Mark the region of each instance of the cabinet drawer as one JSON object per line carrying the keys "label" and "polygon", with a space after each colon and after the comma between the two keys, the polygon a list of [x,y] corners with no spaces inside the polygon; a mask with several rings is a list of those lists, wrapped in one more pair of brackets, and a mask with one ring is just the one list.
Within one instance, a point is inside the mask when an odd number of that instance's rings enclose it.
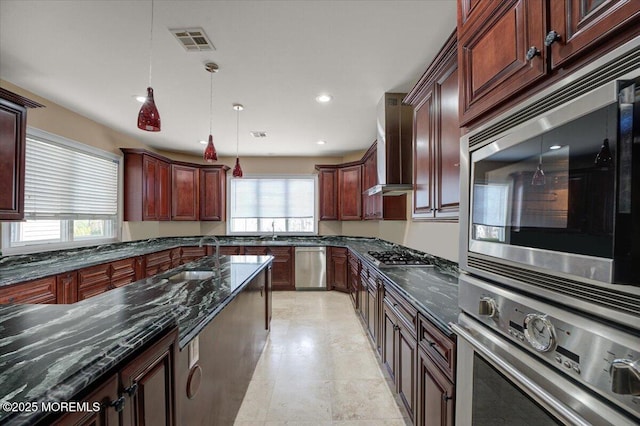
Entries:
{"label": "cabinet drawer", "polygon": [[150,254],[146,256],[146,278],[160,273],[166,271],[171,268],[171,250],[166,250],[159,252]]}
{"label": "cabinet drawer", "polygon": [[[243,253],[243,247],[241,246],[221,246],[220,249],[220,254],[223,255],[239,255]],[[213,249],[212,254],[214,250],[215,252],[215,249]]]}
{"label": "cabinet drawer", "polygon": [[111,283],[113,287],[120,287],[135,281],[136,279],[136,258],[131,258],[129,259],[125,259],[111,263],[112,270],[111,273]]}
{"label": "cabinet drawer", "polygon": [[412,335],[415,336],[417,328],[417,310],[403,297],[389,285],[385,284],[384,289],[385,289],[384,298],[394,310],[394,313],[397,315],[398,319],[402,321]]}
{"label": "cabinet drawer", "polygon": [[195,247],[182,247],[181,252],[180,263],[183,264],[191,262],[206,256],[207,252],[207,247],[203,246],[204,247],[193,246]]}
{"label": "cabinet drawer", "polygon": [[56,276],[41,279],[15,285],[0,288],[0,304],[14,303],[29,304],[33,303],[52,304],[56,304]]}
{"label": "cabinet drawer", "polygon": [[419,344],[433,360],[445,373],[449,379],[453,381],[455,376],[455,362],[456,346],[454,341],[443,333],[429,321],[421,315],[419,315]]}
{"label": "cabinet drawer", "polygon": [[82,300],[107,291],[111,289],[111,280],[110,275],[111,269],[111,265],[108,263],[82,269],[78,270],[78,300]]}

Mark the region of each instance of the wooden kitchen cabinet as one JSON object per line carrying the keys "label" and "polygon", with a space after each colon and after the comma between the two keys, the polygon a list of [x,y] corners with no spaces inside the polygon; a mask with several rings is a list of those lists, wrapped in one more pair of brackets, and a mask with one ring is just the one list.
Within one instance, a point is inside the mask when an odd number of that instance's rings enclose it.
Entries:
{"label": "wooden kitchen cabinet", "polygon": [[422,349],[418,349],[418,374],[417,393],[418,401],[417,406],[418,410],[415,424],[422,426],[453,426],[454,422],[455,392],[454,385],[433,362],[431,359]]}
{"label": "wooden kitchen cabinet", "polygon": [[34,303],[49,304],[55,304],[57,300],[57,280],[55,276],[52,276],[26,282],[7,286],[0,287],[0,304],[9,304],[13,303],[26,304]]}
{"label": "wooden kitchen cabinet", "polygon": [[582,66],[602,56],[612,49],[640,35],[640,3],[636,0],[556,0],[547,2],[534,0],[512,0],[500,2],[489,0],[461,0],[458,4],[458,22],[460,78],[460,124],[465,126],[478,124],[517,103]]}
{"label": "wooden kitchen cabinet", "polygon": [[455,32],[450,38],[411,92],[405,98],[405,102],[414,106],[413,159],[413,204],[412,218],[417,219],[433,219],[456,220],[459,212],[459,172],[460,132],[458,116],[458,71],[456,51],[457,47]]}
{"label": "wooden kitchen cabinet", "polygon": [[124,155],[124,221],[167,221],[171,219],[171,166],[168,159],[143,150],[120,148]]}
{"label": "wooden kitchen cabinet", "polygon": [[338,220],[338,169],[334,167],[326,168],[322,167],[317,169],[319,178],[319,220]]}
{"label": "wooden kitchen cabinet", "polygon": [[267,255],[268,253],[269,248],[265,246],[245,246],[243,249],[243,254],[246,255]]}
{"label": "wooden kitchen cabinet", "polygon": [[580,57],[598,45],[606,43],[625,32],[640,24],[640,3],[636,0],[561,0],[550,2],[549,15],[549,29],[547,33],[549,39],[544,41],[551,44],[550,64],[552,69],[564,66],[571,61]]}
{"label": "wooden kitchen cabinet", "polygon": [[381,218],[382,214],[382,198],[381,194],[371,195],[366,194],[366,190],[376,185],[378,180],[377,173],[377,141],[368,150],[363,157],[362,161],[363,161],[362,171],[363,175],[363,189],[362,201],[363,217],[366,220],[373,220]]}
{"label": "wooden kitchen cabinet", "polygon": [[351,250],[347,250],[348,266],[348,278],[347,280],[349,288],[349,292],[352,303],[355,309],[359,312],[359,292],[360,282],[359,278],[360,272],[360,262],[356,256],[352,254]]}
{"label": "wooden kitchen cabinet", "polygon": [[129,258],[116,261],[111,263],[111,284],[113,288],[121,287],[136,281],[137,279],[137,258]]}
{"label": "wooden kitchen cabinet", "polygon": [[358,220],[362,220],[362,167],[360,163],[343,167],[338,170],[338,219],[343,221]]}
{"label": "wooden kitchen cabinet", "polygon": [[271,272],[271,284],[272,290],[295,290],[295,266],[294,247],[269,247],[268,251],[264,252],[274,256]]}
{"label": "wooden kitchen cabinet", "polygon": [[349,266],[347,258],[348,249],[341,247],[328,247],[326,256],[327,258],[327,290],[336,290],[344,292],[349,292]]}
{"label": "wooden kitchen cabinet", "polygon": [[180,247],[180,259],[179,263],[180,265],[194,261],[206,256],[207,254],[207,247],[205,246],[201,247],[197,246],[191,246],[187,247]]}
{"label": "wooden kitchen cabinet", "polygon": [[78,301],[78,286],[77,271],[61,274],[56,277],[57,293],[57,304],[70,304],[74,303]]}
{"label": "wooden kitchen cabinet", "polygon": [[224,221],[226,216],[226,174],[229,167],[224,166],[201,166],[199,173],[200,187],[200,211],[199,220],[204,221]]}
{"label": "wooden kitchen cabinet", "polygon": [[4,187],[0,193],[0,220],[9,221],[22,220],[24,216],[24,192],[27,109],[31,108],[44,107],[42,105],[0,87],[0,181]]}
{"label": "wooden kitchen cabinet", "polygon": [[160,425],[171,426],[176,424],[175,363],[177,340],[177,331],[173,331],[149,348],[120,370],[120,394],[126,396],[127,400],[122,411],[122,426]]}
{"label": "wooden kitchen cabinet", "polygon": [[220,254],[223,255],[240,255],[244,253],[243,248],[242,246],[221,246],[220,249]]}
{"label": "wooden kitchen cabinet", "polygon": [[97,413],[92,411],[86,412],[71,412],[63,416],[52,423],[52,426],[120,426],[119,413],[116,408],[119,402],[124,401],[124,398],[118,402],[118,377],[115,373],[114,375],[87,396],[83,398],[80,402],[89,404],[89,406],[94,403],[100,403],[100,409]]}
{"label": "wooden kitchen cabinet", "polygon": [[172,250],[166,250],[158,252],[149,254],[145,256],[145,277],[153,276],[171,269],[172,265]]}
{"label": "wooden kitchen cabinet", "polygon": [[104,264],[96,265],[78,270],[78,300],[83,300],[92,297],[110,290],[113,288],[111,284],[111,266],[108,262]]}
{"label": "wooden kitchen cabinet", "polygon": [[199,187],[199,169],[193,166],[178,164],[171,164],[172,180],[172,212],[171,219],[177,221],[197,221],[199,218],[199,198],[200,194]]}

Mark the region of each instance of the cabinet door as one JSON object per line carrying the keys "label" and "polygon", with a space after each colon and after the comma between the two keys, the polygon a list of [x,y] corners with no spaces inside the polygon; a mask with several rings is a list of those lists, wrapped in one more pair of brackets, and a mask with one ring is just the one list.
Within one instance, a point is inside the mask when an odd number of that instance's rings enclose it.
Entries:
{"label": "cabinet door", "polygon": [[245,247],[244,248],[244,255],[266,255],[267,253],[267,247],[261,246],[247,246]]}
{"label": "cabinet door", "polygon": [[226,192],[226,172],[224,168],[204,168],[200,170],[200,220],[205,221],[221,221],[225,220]]}
{"label": "cabinet door", "polygon": [[338,210],[339,220],[362,220],[362,210],[361,206],[362,198],[362,166],[359,164],[357,165],[340,168],[338,172],[338,202],[339,208]]}
{"label": "cabinet door", "polygon": [[605,43],[610,39],[640,25],[640,3],[636,0],[555,0],[550,2],[550,31],[554,31],[559,35],[551,46],[551,68],[560,67],[586,53],[597,45]]}
{"label": "cabinet door", "polygon": [[70,273],[61,274],[57,276],[57,304],[70,304],[74,303],[78,301],[78,287],[77,272],[68,272]]}
{"label": "cabinet door", "polygon": [[434,98],[432,88],[425,93],[424,99],[414,108],[414,141],[413,145],[414,163],[413,168],[414,172],[413,195],[413,210],[412,217],[417,218],[428,218],[433,217],[433,213],[434,205],[432,195],[432,150],[433,144],[435,123],[433,121],[433,104]]}
{"label": "cabinet door", "polygon": [[180,264],[188,263],[199,259],[207,255],[207,247],[199,247],[195,246],[193,247],[182,247],[180,250]]}
{"label": "cabinet door", "polygon": [[328,262],[329,268],[327,275],[328,281],[328,289],[332,289],[344,292],[349,292],[348,279],[348,269],[347,254],[348,248],[332,247],[328,250],[327,254],[330,261]]}
{"label": "cabinet door", "polygon": [[145,263],[146,277],[152,276],[168,270],[171,268],[171,250],[164,250],[164,251],[153,253],[146,256]]}
{"label": "cabinet door", "polygon": [[295,278],[294,280],[295,268],[293,252],[293,247],[270,247],[268,251],[274,256],[272,267],[272,272],[271,280],[272,290],[295,290]]}
{"label": "cabinet door", "polygon": [[418,413],[418,420],[416,424],[422,426],[453,426],[454,400],[454,386],[422,350],[418,350],[418,401],[417,405]]}
{"label": "cabinet door", "polygon": [[56,277],[52,276],[32,281],[4,287],[0,287],[0,304],[16,303],[29,304],[33,303],[56,304]]}
{"label": "cabinet door", "polygon": [[158,180],[159,168],[159,160],[145,155],[143,157],[143,196],[142,203],[143,215],[142,220],[147,220],[152,221],[159,220],[158,209],[159,211],[159,202],[158,198],[159,192],[159,184]]}
{"label": "cabinet door", "polygon": [[111,285],[114,287],[121,287],[130,283],[136,281],[136,258],[129,258],[125,259],[111,263]]}
{"label": "cabinet door", "polygon": [[381,348],[382,349],[381,356],[383,365],[385,366],[394,384],[396,380],[396,368],[395,364],[396,354],[396,343],[397,319],[389,305],[385,301],[383,304],[382,315],[383,317],[381,335],[381,339],[382,343]]}
{"label": "cabinet door", "polygon": [[415,418],[416,388],[416,372],[417,342],[410,332],[399,322],[399,329],[397,333],[398,340],[397,345],[396,371],[397,387],[397,391],[412,420]]}
{"label": "cabinet door", "polygon": [[81,269],[78,272],[78,300],[83,300],[105,292],[112,289],[111,282],[111,265],[108,263]]}
{"label": "cabinet door", "polygon": [[336,169],[319,169],[319,210],[320,220],[338,220],[338,174]]}
{"label": "cabinet door", "polygon": [[120,371],[121,392],[129,396],[122,412],[122,424],[126,426],[140,426],[144,425],[165,426],[175,425],[175,404],[174,373],[176,334],[174,331],[145,351]]}
{"label": "cabinet door", "polygon": [[[546,75],[546,50],[543,44],[545,33],[546,2],[537,0],[513,0],[498,2],[490,0],[473,2],[477,11],[471,14],[464,24],[459,18],[459,59],[461,82],[461,124],[466,124]],[[535,53],[529,60],[526,53],[530,51]],[[464,0],[467,4],[471,0]]]}
{"label": "cabinet door", "polygon": [[64,415],[59,419],[53,423],[53,426],[119,426],[119,415],[113,404],[118,398],[118,384],[117,375],[114,375],[97,389],[80,402],[90,404],[99,403],[101,409],[97,412],[72,412]]}
{"label": "cabinet door", "polygon": [[26,122],[26,108],[9,101],[0,98],[0,181],[4,187],[0,193],[0,220],[21,220],[24,216],[24,177]]}
{"label": "cabinet door", "polygon": [[194,167],[173,164],[172,166],[172,220],[197,221],[199,216],[199,170]]}
{"label": "cabinet door", "polygon": [[460,132],[458,112],[458,102],[459,98],[458,85],[458,75],[457,58],[452,58],[441,78],[435,84],[435,88],[437,100],[437,110],[435,114],[438,118],[437,134],[435,149],[435,169],[436,173],[435,186],[435,217],[457,217],[459,208],[459,183],[460,175],[459,171],[460,153]]}
{"label": "cabinet door", "polygon": [[239,255],[243,254],[243,247],[241,246],[221,246],[220,249],[220,254],[223,255]]}
{"label": "cabinet door", "polygon": [[157,220],[162,221],[167,221],[171,220],[171,214],[172,200],[171,196],[172,192],[171,183],[171,166],[169,163],[159,160],[157,164],[156,186],[157,192],[156,198],[157,208]]}
{"label": "cabinet door", "polygon": [[368,290],[367,326],[369,334],[376,348],[379,349],[378,344],[378,323],[379,319],[378,310],[378,294],[377,287],[375,283],[371,281],[367,282]]}

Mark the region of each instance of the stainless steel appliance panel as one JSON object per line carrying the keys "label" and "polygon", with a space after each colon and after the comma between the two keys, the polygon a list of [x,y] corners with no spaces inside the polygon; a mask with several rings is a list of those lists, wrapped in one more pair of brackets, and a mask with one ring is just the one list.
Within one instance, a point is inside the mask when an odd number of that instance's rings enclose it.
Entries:
{"label": "stainless steel appliance panel", "polygon": [[296,290],[326,290],[326,247],[295,247],[295,284]]}

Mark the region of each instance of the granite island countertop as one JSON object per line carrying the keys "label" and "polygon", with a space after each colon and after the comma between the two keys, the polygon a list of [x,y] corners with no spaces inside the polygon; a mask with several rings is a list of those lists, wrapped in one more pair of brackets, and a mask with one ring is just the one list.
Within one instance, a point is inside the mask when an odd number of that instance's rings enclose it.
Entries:
{"label": "granite island countertop", "polygon": [[[67,401],[140,348],[168,330],[178,326],[179,346],[182,350],[251,280],[271,262],[272,256],[220,256],[220,274],[213,278],[194,281],[168,279],[182,270],[212,270],[216,265],[215,256],[210,256],[163,273],[70,305],[0,305],[0,402],[55,401]],[[31,424],[46,415],[38,412],[15,415],[0,410],[0,424]]]}

